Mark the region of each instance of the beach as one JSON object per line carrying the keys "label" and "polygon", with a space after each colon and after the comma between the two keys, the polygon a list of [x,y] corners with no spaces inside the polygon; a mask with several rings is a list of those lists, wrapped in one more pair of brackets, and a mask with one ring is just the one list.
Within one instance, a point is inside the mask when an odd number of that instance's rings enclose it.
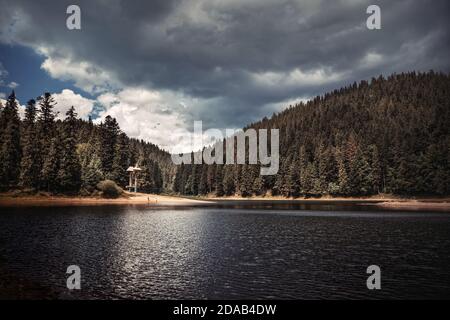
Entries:
{"label": "beach", "polygon": [[210,203],[207,201],[190,199],[172,196],[140,193],[130,193],[126,192],[124,196],[114,199],[112,199],[97,197],[65,196],[44,196],[40,195],[18,196],[13,196],[9,194],[0,194],[0,206],[80,206],[103,205],[138,205],[161,206],[192,206]]}
{"label": "beach", "polygon": [[279,204],[298,204],[302,203],[307,204],[332,204],[342,204],[371,205],[383,208],[397,210],[415,210],[446,211],[450,212],[450,197],[436,198],[418,198],[412,199],[384,196],[362,197],[348,197],[350,198],[336,197],[304,198],[288,198],[267,196],[265,197],[251,197],[245,198],[236,196],[224,197],[185,197],[169,195],[163,195],[125,192],[123,196],[115,199],[110,199],[98,197],[36,195],[22,195],[18,196],[7,193],[0,194],[0,206],[84,206],[107,205],[147,205],[153,207],[171,207],[210,206],[219,205],[223,206],[261,204],[266,204],[270,203]]}

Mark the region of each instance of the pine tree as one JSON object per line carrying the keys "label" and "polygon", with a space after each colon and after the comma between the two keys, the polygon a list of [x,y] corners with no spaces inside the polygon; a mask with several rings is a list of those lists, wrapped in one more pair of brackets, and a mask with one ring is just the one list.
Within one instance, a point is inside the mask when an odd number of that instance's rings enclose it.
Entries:
{"label": "pine tree", "polygon": [[234,194],[236,189],[235,190],[234,177],[234,170],[233,165],[224,165],[223,170],[224,171],[223,176],[223,188],[224,194],[228,196]]}
{"label": "pine tree", "polygon": [[349,180],[346,167],[343,153],[338,149],[337,151],[336,149],[336,155],[338,166],[338,178],[339,194],[343,195],[347,195],[350,193]]}
{"label": "pine tree", "polygon": [[[192,165],[192,172],[190,177],[189,178],[188,183],[190,188],[189,193],[192,195],[198,195],[199,193],[199,184],[201,176],[201,165],[197,164],[193,164]],[[194,160],[194,153],[192,153],[190,158]],[[192,160],[192,164],[193,162],[193,160]]]}
{"label": "pine tree", "polygon": [[349,191],[354,194],[359,194],[361,189],[361,176],[359,171],[361,163],[360,150],[357,142],[353,134],[351,134],[348,139],[345,148],[345,154],[346,172],[347,174]]}
{"label": "pine tree", "polygon": [[224,165],[222,164],[218,164],[216,169],[215,178],[215,182],[214,187],[215,191],[215,195],[219,197],[224,195],[223,179],[223,175]]}
{"label": "pine tree", "polygon": [[258,176],[254,181],[253,189],[253,193],[258,196],[263,195],[265,195],[266,190],[265,189],[264,176],[260,175],[258,175]]}
{"label": "pine tree", "polygon": [[158,164],[158,163],[155,162],[153,168],[153,178],[154,184],[153,193],[157,194],[161,193],[163,186],[163,180],[161,170]]}
{"label": "pine tree", "polygon": [[116,119],[108,115],[105,119],[104,123],[100,127],[100,142],[101,152],[100,152],[102,163],[102,168],[104,173],[108,179],[112,178],[112,170],[115,154],[116,144],[120,129],[116,120]]}
{"label": "pine tree", "polygon": [[128,175],[126,171],[130,164],[129,159],[129,151],[126,134],[120,133],[117,139],[117,142],[115,147],[114,158],[113,162],[112,169],[111,179],[116,182],[119,186],[124,187],[128,184]]}
{"label": "pine tree", "polygon": [[381,163],[380,161],[378,147],[375,145],[371,145],[369,148],[370,155],[371,159],[371,174],[370,172],[371,180],[371,191],[372,193],[377,194],[382,190],[382,185],[381,187],[382,180]]}
{"label": "pine tree", "polygon": [[23,151],[21,163],[20,186],[26,188],[37,189],[39,185],[39,177],[40,171],[39,162],[40,152],[38,142],[36,140],[37,130],[35,121],[37,113],[36,104],[35,100],[28,101],[25,113],[25,118],[23,122],[23,128],[22,145]]}
{"label": "pine tree", "polygon": [[183,193],[184,187],[184,183],[182,179],[183,178],[184,168],[185,167],[184,163],[181,163],[177,168],[177,169],[174,181],[173,188],[174,192],[179,193]]}
{"label": "pine tree", "polygon": [[20,120],[18,114],[18,107],[14,90],[8,98],[5,106],[1,114],[1,119],[0,123],[2,124],[3,128],[1,136],[2,137],[2,141],[0,153],[0,174],[1,172],[0,181],[0,186],[6,189],[15,187],[18,183],[20,172],[21,155],[20,132]]}
{"label": "pine tree", "polygon": [[38,98],[40,108],[38,114],[38,121],[40,133],[40,138],[47,140],[44,141],[49,141],[48,139],[51,138],[55,128],[54,125],[54,121],[57,114],[52,110],[56,104],[51,94],[47,92],[43,96]]}
{"label": "pine tree", "polygon": [[253,191],[253,183],[254,179],[252,175],[252,170],[253,165],[249,165],[245,164],[242,167],[242,171],[239,191],[241,196],[243,197],[247,197],[252,195]]}
{"label": "pine tree", "polygon": [[101,160],[97,153],[98,148],[97,148],[92,144],[96,144],[91,141],[90,143],[80,144],[77,148],[77,153],[80,160],[81,169],[81,173],[82,189],[88,194],[94,191],[96,186],[100,181],[104,180],[104,176],[102,171]]}
{"label": "pine tree", "polygon": [[44,189],[49,192],[53,192],[58,191],[58,187],[57,182],[60,160],[61,152],[61,141],[57,135],[51,139],[49,150],[47,155],[42,159],[44,160],[43,165],[40,176],[41,184]]}
{"label": "pine tree", "polygon": [[360,184],[359,186],[359,190],[355,190],[354,193],[362,195],[368,195],[372,193],[374,182],[373,183],[372,169],[369,162],[368,156],[363,152],[359,149],[357,157],[357,164],[356,169],[359,176],[359,180]]}
{"label": "pine tree", "polygon": [[206,165],[200,165],[199,167],[201,172],[200,175],[200,180],[198,186],[198,194],[204,195],[208,193],[208,179],[207,171],[208,169]]}
{"label": "pine tree", "polygon": [[316,166],[314,162],[309,162],[305,165],[307,166],[301,170],[301,174],[300,178],[301,184],[301,193],[305,195],[307,195],[316,194],[317,192],[316,188],[318,184],[318,178]]}
{"label": "pine tree", "polygon": [[139,181],[139,187],[143,192],[148,193],[160,193],[162,186],[162,178],[160,170],[158,165],[147,157],[141,157],[140,166],[142,170],[140,174]]}
{"label": "pine tree", "polygon": [[275,177],[275,181],[272,190],[272,195],[281,195],[285,194],[285,177],[287,173],[289,164],[286,158],[281,158],[280,161],[281,164],[278,172]]}
{"label": "pine tree", "polygon": [[81,178],[81,168],[76,150],[77,149],[75,132],[76,120],[77,115],[73,106],[66,112],[66,118],[63,123],[63,128],[61,134],[61,145],[60,164],[57,179],[58,186],[60,191],[72,193],[78,192],[82,183]]}
{"label": "pine tree", "polygon": [[206,172],[207,170],[207,193],[211,193],[214,191],[216,183],[216,175],[217,165],[215,164],[211,165],[205,167],[207,167]]}
{"label": "pine tree", "polygon": [[[43,187],[45,190],[49,190],[49,180],[53,180],[43,176],[44,172],[49,172],[48,169],[54,165],[50,163],[52,160],[49,154],[50,153],[51,143],[57,141],[53,139],[56,131],[55,126],[55,118],[57,114],[53,110],[56,103],[50,93],[45,93],[43,96],[38,98],[39,103],[39,107],[37,121],[37,131],[38,129],[37,141],[40,151],[38,158],[36,160],[40,173],[39,184],[39,188]],[[47,162],[47,168],[43,169]],[[56,145],[54,149],[59,148]],[[55,165],[57,165],[55,161]]]}
{"label": "pine tree", "polygon": [[295,160],[291,162],[291,163],[288,170],[286,180],[286,193],[285,191],[286,196],[291,197],[298,197],[300,192],[299,179],[299,165],[298,161]]}

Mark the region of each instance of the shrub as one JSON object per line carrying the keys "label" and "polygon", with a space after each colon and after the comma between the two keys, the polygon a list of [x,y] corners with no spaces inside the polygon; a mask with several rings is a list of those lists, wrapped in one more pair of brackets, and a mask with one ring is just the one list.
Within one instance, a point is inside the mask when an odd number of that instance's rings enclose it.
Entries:
{"label": "shrub", "polygon": [[106,198],[118,198],[123,192],[123,190],[119,187],[117,185],[114,181],[110,180],[106,180],[102,181],[97,184],[97,188],[101,191],[102,196]]}

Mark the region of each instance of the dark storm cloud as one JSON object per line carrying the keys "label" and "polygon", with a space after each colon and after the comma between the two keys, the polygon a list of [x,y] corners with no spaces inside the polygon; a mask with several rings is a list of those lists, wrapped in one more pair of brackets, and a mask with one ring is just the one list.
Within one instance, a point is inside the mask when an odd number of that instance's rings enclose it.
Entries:
{"label": "dark storm cloud", "polygon": [[0,39],[33,47],[46,47],[51,57],[69,58],[73,61],[86,61],[106,72],[123,86],[139,86],[183,92],[194,97],[210,99],[211,104],[203,104],[190,113],[190,117],[204,120],[215,126],[240,126],[268,113],[273,104],[299,97],[310,97],[355,81],[393,72],[434,69],[446,72],[450,70],[449,2],[417,0],[377,1],[382,10],[382,30],[370,31],[365,27],[367,6],[373,1],[356,0],[342,1],[267,1],[263,0],[241,1],[122,1],[118,0],[78,1],[82,11],[82,31],[70,31],[65,28],[66,9],[73,1],[1,1],[0,24],[2,32]]}

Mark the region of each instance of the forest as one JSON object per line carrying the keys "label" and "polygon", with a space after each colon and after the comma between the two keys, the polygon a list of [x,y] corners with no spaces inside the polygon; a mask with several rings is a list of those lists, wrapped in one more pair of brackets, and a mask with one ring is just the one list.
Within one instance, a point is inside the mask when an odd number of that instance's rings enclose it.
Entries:
{"label": "forest", "polygon": [[271,117],[249,125],[249,129],[280,129],[280,166],[277,176],[260,176],[258,165],[182,165],[177,169],[173,190],[182,194],[192,195],[213,193],[218,196],[238,195],[245,197],[255,195],[278,195],[286,197],[313,196],[365,196],[378,194],[415,195],[448,195],[450,191],[450,134],[450,75],[431,71],[427,73],[408,73],[391,75],[387,79],[381,76],[370,81],[362,81],[315,98],[305,103],[299,103]]}
{"label": "forest", "polygon": [[130,138],[120,130],[118,123],[114,118],[107,116],[102,124],[94,125],[91,120],[87,121],[78,119],[74,106],[67,112],[63,121],[55,120],[57,115],[54,110],[55,102],[49,92],[35,100],[28,101],[23,121],[19,118],[17,100],[13,91],[4,106],[0,106],[0,130],[1,138],[0,161],[1,168],[0,187],[1,191],[20,190],[25,193],[46,192],[53,194],[72,194],[90,195],[94,193],[99,182],[112,179],[122,189],[128,185],[127,167],[139,164],[142,170],[139,183],[141,192],[158,193],[169,188],[164,182],[170,181],[170,168],[164,166],[170,159],[167,153],[150,143]]}
{"label": "forest", "polygon": [[48,192],[54,194],[94,194],[99,181],[112,180],[123,189],[128,183],[127,167],[137,165],[143,169],[139,181],[139,191],[149,193],[175,193],[184,195],[247,196],[279,195],[285,197],[316,196],[365,196],[378,194],[413,195],[450,195],[450,137],[449,133],[450,115],[450,75],[431,71],[427,73],[404,73],[362,81],[317,97],[305,103],[301,102],[260,121],[250,124],[245,128],[280,130],[280,167],[277,175],[260,176],[260,165],[182,164],[176,167],[171,161],[170,154],[149,142],[131,138],[121,131],[118,122],[109,116],[100,124],[78,119],[75,106],[68,111],[64,120],[58,120],[54,111],[55,101],[49,93],[27,103],[24,119],[20,119],[15,92],[11,93],[4,106],[0,104],[0,187],[1,191],[19,190],[23,192]]}

